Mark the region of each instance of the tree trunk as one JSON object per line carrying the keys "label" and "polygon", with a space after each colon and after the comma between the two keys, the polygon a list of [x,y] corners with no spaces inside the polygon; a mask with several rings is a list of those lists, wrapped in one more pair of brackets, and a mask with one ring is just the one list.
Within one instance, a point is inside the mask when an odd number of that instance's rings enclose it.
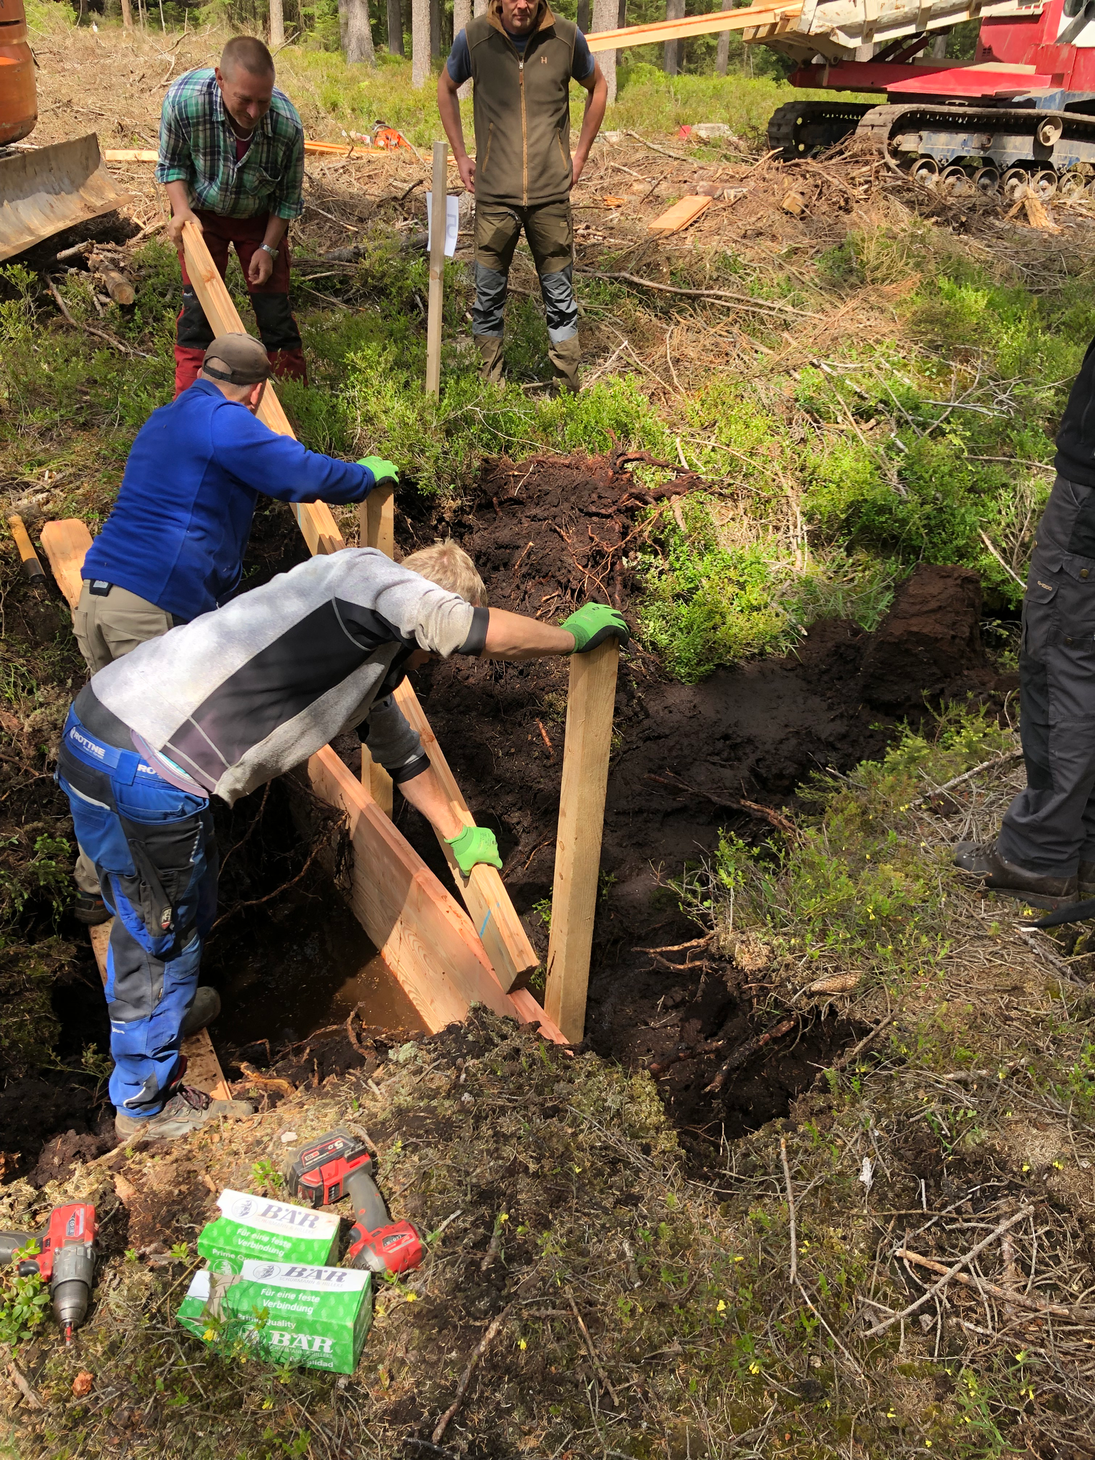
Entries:
{"label": "tree trunk", "polygon": [[[594,33],[617,28],[619,0],[593,0],[592,24]],[[617,93],[617,78],[616,74],[617,54],[615,50],[596,53],[594,58],[599,62],[606,79],[608,90],[607,100],[610,105],[615,101]]]}
{"label": "tree trunk", "polygon": [[269,0],[269,45],[272,51],[285,45],[285,34],[283,0]]}
{"label": "tree trunk", "polygon": [[580,31],[587,36],[590,32],[591,6],[591,0],[578,0],[577,7],[577,24]]}
{"label": "tree trunk", "polygon": [[390,54],[401,56],[405,56],[402,15],[400,0],[387,0],[387,13],[388,47]]}
{"label": "tree trunk", "polygon": [[130,0],[121,0],[121,11],[123,27],[126,30],[132,30],[132,14]]}
{"label": "tree trunk", "polygon": [[[453,41],[467,27],[472,17],[472,0],[453,0]],[[471,94],[472,84],[470,79],[460,86],[458,90],[458,96],[460,100],[464,100]]]}
{"label": "tree trunk", "polygon": [[[664,70],[667,75],[675,76],[680,72],[683,53],[683,44],[681,39],[666,41],[664,48]],[[666,17],[668,21],[683,19],[685,15],[685,0],[667,0],[666,9]]]}
{"label": "tree trunk", "polygon": [[[716,71],[719,76],[725,77],[728,71],[730,32],[725,30],[719,34],[717,47],[716,66]],[[733,8],[733,0],[722,0],[721,9],[725,11]]]}
{"label": "tree trunk", "polygon": [[338,0],[339,38],[340,50],[345,53],[347,44],[349,0]]}
{"label": "tree trunk", "polygon": [[439,58],[441,45],[441,0],[429,0],[429,40],[431,61]]}
{"label": "tree trunk", "polygon": [[430,0],[412,0],[412,86],[417,89],[424,87],[430,78]]}
{"label": "tree trunk", "polygon": [[375,67],[375,54],[369,16],[368,0],[348,0],[345,53],[347,63],[359,63]]}
{"label": "tree trunk", "polygon": [[619,0],[617,19],[617,28],[623,29],[627,24],[627,0]]}
{"label": "tree trunk", "polygon": [[474,0],[473,10],[476,17],[486,14],[488,0]]}

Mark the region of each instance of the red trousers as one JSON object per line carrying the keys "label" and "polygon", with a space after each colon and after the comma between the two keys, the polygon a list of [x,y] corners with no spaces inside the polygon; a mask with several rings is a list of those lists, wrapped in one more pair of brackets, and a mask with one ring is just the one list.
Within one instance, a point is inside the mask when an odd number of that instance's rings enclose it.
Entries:
{"label": "red trousers", "polygon": [[[261,338],[276,376],[308,380],[300,334],[289,305],[291,256],[287,239],[283,239],[269,279],[259,287],[246,283]],[[190,281],[181,250],[179,255],[184,288],[182,307],[178,316],[175,353],[176,365],[176,396],[186,389],[200,373],[204,352],[215,337]],[[196,209],[210,254],[222,278],[226,275],[230,246],[234,246],[246,279],[250,260],[264,239],[269,215],[235,219]]]}

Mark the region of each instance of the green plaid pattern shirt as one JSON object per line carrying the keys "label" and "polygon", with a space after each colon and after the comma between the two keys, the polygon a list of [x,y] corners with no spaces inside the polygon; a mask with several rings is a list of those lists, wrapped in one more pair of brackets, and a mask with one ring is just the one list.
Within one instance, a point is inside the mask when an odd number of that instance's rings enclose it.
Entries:
{"label": "green plaid pattern shirt", "polygon": [[192,205],[226,217],[243,218],[269,213],[291,220],[303,212],[304,136],[300,117],[286,95],[275,87],[271,107],[256,128],[243,160],[236,162],[236,138],[212,69],[190,71],[172,84],[165,97],[162,110],[156,181],[162,184],[181,180],[188,184]]}

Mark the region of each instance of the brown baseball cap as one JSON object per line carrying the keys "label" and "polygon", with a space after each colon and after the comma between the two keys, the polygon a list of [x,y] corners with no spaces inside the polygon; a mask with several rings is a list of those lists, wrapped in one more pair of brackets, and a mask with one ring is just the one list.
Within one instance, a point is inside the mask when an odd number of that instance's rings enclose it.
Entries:
{"label": "brown baseball cap", "polygon": [[266,380],[272,372],[266,350],[259,340],[245,333],[230,333],[215,338],[205,351],[203,362],[203,372],[212,378],[236,385],[252,385]]}

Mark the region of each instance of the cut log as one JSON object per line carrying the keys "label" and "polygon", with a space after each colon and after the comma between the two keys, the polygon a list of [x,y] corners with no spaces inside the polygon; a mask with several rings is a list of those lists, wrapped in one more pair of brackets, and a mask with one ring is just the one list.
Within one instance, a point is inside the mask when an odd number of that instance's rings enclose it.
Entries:
{"label": "cut log", "polygon": [[655,234],[663,235],[679,231],[692,222],[709,207],[712,201],[712,197],[698,194],[684,197],[657,218],[648,224],[648,231]]}
{"label": "cut log", "polygon": [[[203,1030],[183,1041],[181,1051],[187,1061],[185,1078],[187,1083],[220,1100],[232,1100],[232,1096],[207,1030]],[[107,953],[113,921],[89,927],[90,939],[104,988],[107,982]]]}
{"label": "cut log", "polygon": [[120,306],[131,306],[135,301],[135,288],[128,278],[99,255],[93,253],[89,258],[89,265],[94,277],[102,283],[112,301]]}
{"label": "cut log", "polygon": [[549,1017],[557,1023],[572,1044],[582,1040],[596,903],[619,652],[618,642],[614,637],[589,652],[571,656],[556,859],[552,901],[545,1004]]}
{"label": "cut log", "polygon": [[25,525],[20,515],[12,512],[8,518],[8,524],[18,551],[24,573],[29,582],[40,584],[45,580],[45,574],[31,541]]}

